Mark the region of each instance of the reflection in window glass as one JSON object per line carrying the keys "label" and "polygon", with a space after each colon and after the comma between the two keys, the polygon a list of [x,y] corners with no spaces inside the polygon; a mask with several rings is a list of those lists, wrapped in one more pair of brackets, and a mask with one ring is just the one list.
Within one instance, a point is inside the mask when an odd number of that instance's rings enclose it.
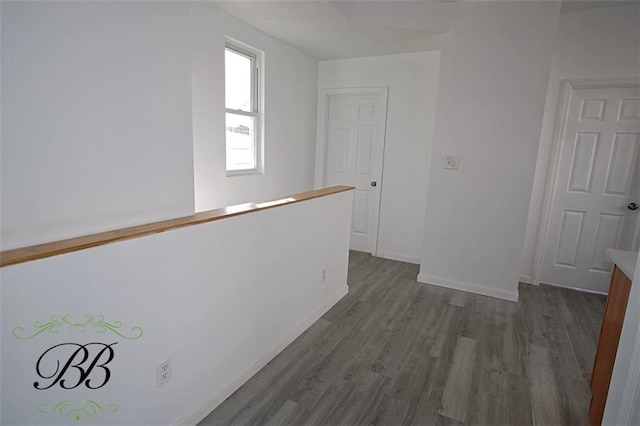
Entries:
{"label": "reflection in window glass", "polygon": [[226,115],[226,164],[227,170],[243,170],[256,168],[255,123],[254,117],[228,113]]}

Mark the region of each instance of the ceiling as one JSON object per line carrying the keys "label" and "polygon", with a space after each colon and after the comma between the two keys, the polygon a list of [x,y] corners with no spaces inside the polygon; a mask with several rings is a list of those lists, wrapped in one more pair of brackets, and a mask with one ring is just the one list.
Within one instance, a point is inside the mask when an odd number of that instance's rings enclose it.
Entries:
{"label": "ceiling", "polygon": [[[455,3],[478,0],[368,0],[287,0],[283,1],[263,0],[224,0],[213,2],[221,9],[265,33],[295,47],[319,60],[338,59],[395,54],[440,49],[440,35],[447,32],[450,28],[452,9]],[[563,0],[562,12],[571,12],[588,9],[633,4],[639,4],[640,0],[627,1],[609,0]]]}
{"label": "ceiling", "polygon": [[315,0],[281,1],[260,0],[258,1],[215,1],[218,7],[261,31],[285,42],[320,60],[383,55],[438,49],[440,45],[438,34],[448,31],[450,3],[436,1],[423,2],[409,1],[339,1]]}

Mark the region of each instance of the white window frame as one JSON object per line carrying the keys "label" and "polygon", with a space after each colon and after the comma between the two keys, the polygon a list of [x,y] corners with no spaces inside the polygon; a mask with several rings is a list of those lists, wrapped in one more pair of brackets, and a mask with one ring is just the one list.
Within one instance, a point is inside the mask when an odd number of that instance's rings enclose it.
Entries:
{"label": "white window frame", "polygon": [[[244,56],[250,59],[252,64],[251,85],[251,111],[246,111],[230,109],[225,107],[225,117],[227,113],[239,115],[249,116],[254,118],[255,127],[254,131],[255,161],[255,168],[245,169],[226,170],[226,176],[233,176],[259,174],[264,173],[264,139],[263,135],[264,111],[263,95],[264,91],[263,70],[263,52],[236,40],[226,37],[225,40],[225,49]],[[225,169],[227,152],[226,141],[226,131],[225,134]],[[225,89],[226,87],[226,77],[225,79]]]}

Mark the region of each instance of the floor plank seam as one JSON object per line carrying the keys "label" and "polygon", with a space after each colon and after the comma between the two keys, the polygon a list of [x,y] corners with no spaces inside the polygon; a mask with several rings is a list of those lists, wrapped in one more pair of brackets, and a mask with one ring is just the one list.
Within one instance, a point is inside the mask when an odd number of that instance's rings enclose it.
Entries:
{"label": "floor plank seam", "polygon": [[392,425],[427,425],[589,424],[587,413],[589,398],[588,379],[604,306],[604,297],[550,286],[519,284],[520,302],[515,303],[416,282],[418,266],[351,251],[349,265],[349,293],[318,321],[203,420],[201,424],[276,425],[326,425],[349,424]]}

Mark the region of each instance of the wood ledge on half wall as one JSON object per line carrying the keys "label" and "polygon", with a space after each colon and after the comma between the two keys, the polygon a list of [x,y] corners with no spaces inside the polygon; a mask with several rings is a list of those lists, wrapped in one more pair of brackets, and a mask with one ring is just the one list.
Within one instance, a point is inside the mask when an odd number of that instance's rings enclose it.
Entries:
{"label": "wood ledge on half wall", "polygon": [[277,198],[261,202],[250,202],[201,212],[188,216],[108,231],[20,248],[12,249],[0,252],[0,267],[12,265],[45,258],[120,241],[144,236],[184,227],[220,220],[253,212],[322,197],[354,189],[354,187],[339,185]]}

